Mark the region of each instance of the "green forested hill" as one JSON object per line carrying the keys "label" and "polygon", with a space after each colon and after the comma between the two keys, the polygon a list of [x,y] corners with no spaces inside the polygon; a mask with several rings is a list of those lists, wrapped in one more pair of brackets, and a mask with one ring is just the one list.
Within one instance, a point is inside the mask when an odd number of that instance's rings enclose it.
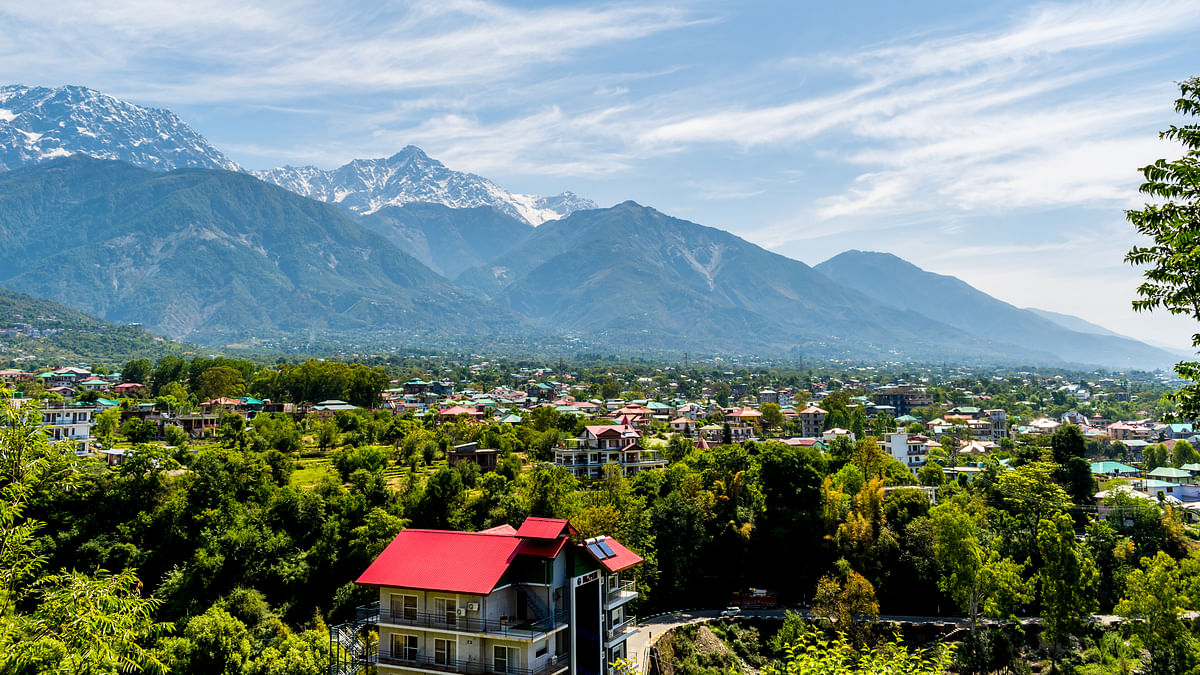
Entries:
{"label": "green forested hill", "polygon": [[194,168],[158,174],[115,162],[73,156],[0,175],[0,284],[61,302],[118,323],[139,322],[156,333],[188,339],[227,342],[242,336],[391,329],[409,334],[487,334],[510,326],[505,312],[490,308],[450,284],[378,234],[369,231],[336,207],[306,199],[243,174]]}
{"label": "green forested hill", "polygon": [[[17,333],[13,335],[0,334],[0,365],[25,355],[35,357],[38,364],[81,361],[118,363],[134,358],[155,358],[164,354],[186,351],[187,346],[154,336],[137,326],[117,326],[56,302],[0,288],[0,331]],[[37,330],[37,336],[26,330],[13,331],[12,326],[23,323]]]}

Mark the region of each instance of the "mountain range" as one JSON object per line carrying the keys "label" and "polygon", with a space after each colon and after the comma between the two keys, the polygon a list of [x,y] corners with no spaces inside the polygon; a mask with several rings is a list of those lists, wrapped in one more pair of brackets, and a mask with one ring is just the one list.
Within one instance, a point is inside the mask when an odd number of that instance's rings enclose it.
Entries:
{"label": "mountain range", "polygon": [[170,111],[141,107],[91,89],[75,86],[54,88],[0,85],[0,170],[16,168],[54,158],[80,153],[102,159],[122,160],[134,165],[156,170],[190,167],[238,170],[238,165],[230,160]]}
{"label": "mountain range", "polygon": [[122,163],[75,155],[0,174],[0,285],[67,304],[117,323],[138,322],[160,335],[218,342],[246,335],[292,333],[302,331],[400,330],[443,334],[446,326],[467,326],[484,334],[506,319],[500,311],[486,311],[471,297],[338,208],[296,195],[242,173],[199,169],[152,172]]}
{"label": "mountain range", "polygon": [[1029,349],[1051,352],[1059,361],[1077,363],[1101,363],[1126,368],[1150,363],[1169,364],[1175,357],[1163,350],[1108,331],[1101,332],[1072,329],[1062,324],[1068,319],[1075,319],[1075,326],[1105,330],[1076,318],[1060,314],[1055,321],[1042,312],[1018,308],[984,293],[957,278],[928,272],[892,254],[850,250],[817,265],[815,269],[835,281],[898,309],[915,311],[931,318],[951,324],[971,334]]}
{"label": "mountain range", "polygon": [[492,182],[474,174],[453,171],[440,162],[427,156],[421,149],[410,145],[390,157],[375,159],[357,159],[329,172],[311,166],[281,168],[250,172],[259,178],[309,198],[336,204],[356,214],[367,215],[389,206],[400,206],[415,202],[436,203],[455,208],[491,207],[502,213],[535,226],[547,221],[560,218],[576,210],[596,208],[596,204],[568,192],[549,197],[511,193]]}
{"label": "mountain range", "polygon": [[555,339],[637,353],[719,352],[758,355],[1149,367],[1169,365],[1176,355],[1131,339],[1004,303],[954,278],[931,274],[892,255],[849,251],[814,267],[763,249],[727,232],[672,217],[629,201],[604,210],[569,193],[546,199],[513,194],[478,176],[453,171],[412,145],[387,159],[357,160],[328,173],[311,167],[245,173],[169,112],[144,109],[80,87],[55,90],[6,87],[0,117],[0,155],[11,170],[0,174],[0,285],[58,301],[117,323],[137,322],[162,335],[210,343],[305,334],[431,343],[463,335],[477,341]]}

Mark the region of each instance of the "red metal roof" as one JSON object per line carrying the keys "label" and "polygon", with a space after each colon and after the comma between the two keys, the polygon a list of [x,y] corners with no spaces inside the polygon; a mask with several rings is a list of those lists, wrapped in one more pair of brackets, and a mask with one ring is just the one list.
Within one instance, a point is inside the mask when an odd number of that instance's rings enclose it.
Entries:
{"label": "red metal roof", "polygon": [[481,595],[490,593],[508,568],[521,540],[511,535],[413,529],[408,529],[399,533],[393,541],[356,581],[363,585],[412,588]]}
{"label": "red metal roof", "polygon": [[516,529],[508,524],[502,524],[494,527],[479,531],[483,534],[500,534],[512,536],[516,534]]}
{"label": "red metal roof", "polygon": [[580,548],[595,560],[610,573],[616,573],[634,566],[643,562],[642,558],[625,547],[611,537],[603,539],[615,554],[603,559],[597,557],[585,546]]}
{"label": "red metal roof", "polygon": [[555,539],[520,539],[520,543],[516,550],[516,554],[551,559],[556,558],[568,541],[566,537],[562,537]]}
{"label": "red metal roof", "polygon": [[562,535],[565,529],[570,527],[568,520],[537,517],[528,517],[516,531],[516,537],[539,539],[554,539]]}

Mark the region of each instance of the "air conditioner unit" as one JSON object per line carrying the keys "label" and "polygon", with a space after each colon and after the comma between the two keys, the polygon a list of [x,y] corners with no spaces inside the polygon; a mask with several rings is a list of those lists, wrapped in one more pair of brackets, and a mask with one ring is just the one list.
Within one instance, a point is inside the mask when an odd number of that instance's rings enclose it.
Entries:
{"label": "air conditioner unit", "polygon": [[467,609],[468,611],[475,612],[479,610],[479,604],[477,603],[468,603],[467,605]]}
{"label": "air conditioner unit", "polygon": [[463,608],[460,608],[456,610],[456,615],[460,617],[462,617],[466,616],[466,612],[467,610]]}

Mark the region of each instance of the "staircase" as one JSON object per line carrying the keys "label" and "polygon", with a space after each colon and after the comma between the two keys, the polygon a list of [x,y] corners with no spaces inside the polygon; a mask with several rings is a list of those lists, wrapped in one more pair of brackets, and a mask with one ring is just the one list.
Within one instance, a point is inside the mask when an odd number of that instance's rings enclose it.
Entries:
{"label": "staircase", "polygon": [[368,635],[377,622],[378,606],[365,606],[357,609],[355,619],[329,628],[330,642],[330,675],[354,675],[375,664],[377,657],[377,644],[368,639]]}

